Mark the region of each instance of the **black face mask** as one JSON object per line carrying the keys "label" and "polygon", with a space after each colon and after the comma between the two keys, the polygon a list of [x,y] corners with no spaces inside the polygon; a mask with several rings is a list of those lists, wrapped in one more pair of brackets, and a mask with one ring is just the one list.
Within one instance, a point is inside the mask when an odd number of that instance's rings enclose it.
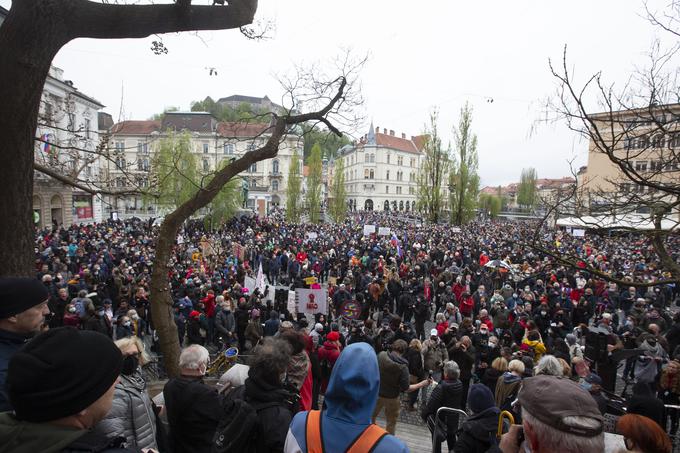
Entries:
{"label": "black face mask", "polygon": [[128,355],[124,357],[122,365],[121,373],[128,376],[132,375],[138,367],[139,363],[139,359],[134,355]]}

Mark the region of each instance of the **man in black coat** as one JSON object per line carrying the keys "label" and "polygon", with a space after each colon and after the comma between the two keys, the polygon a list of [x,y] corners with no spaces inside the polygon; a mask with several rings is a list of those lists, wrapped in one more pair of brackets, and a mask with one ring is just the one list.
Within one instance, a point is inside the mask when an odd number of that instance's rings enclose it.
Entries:
{"label": "man in black coat", "polygon": [[453,450],[457,453],[470,453],[485,452],[491,447],[491,443],[497,432],[500,409],[496,407],[492,393],[484,384],[476,384],[470,387],[469,402],[469,407],[473,415],[465,421],[458,432],[458,437]]}
{"label": "man in black coat", "polygon": [[203,378],[207,369],[209,358],[208,351],[203,346],[195,344],[183,350],[179,357],[180,377],[169,380],[165,386],[163,392],[170,431],[170,439],[176,453],[198,453],[210,450],[215,430],[223,412],[222,405],[222,398],[218,395],[217,390],[205,384]]}
{"label": "man in black coat", "polygon": [[[443,378],[432,392],[427,403],[421,410],[421,416],[427,423],[429,429],[433,433],[437,423],[436,418],[437,410],[442,407],[446,407],[458,409],[463,409],[462,405],[463,395],[463,385],[459,379],[460,375],[460,367],[453,361],[448,361],[444,363],[443,372]],[[448,414],[441,417],[445,424],[445,432],[439,430],[437,438],[435,440],[435,453],[441,452],[441,442],[445,439],[447,443],[448,450],[452,450],[456,442],[456,434],[458,427],[458,422],[459,416],[456,414]],[[440,425],[440,429],[444,427]]]}

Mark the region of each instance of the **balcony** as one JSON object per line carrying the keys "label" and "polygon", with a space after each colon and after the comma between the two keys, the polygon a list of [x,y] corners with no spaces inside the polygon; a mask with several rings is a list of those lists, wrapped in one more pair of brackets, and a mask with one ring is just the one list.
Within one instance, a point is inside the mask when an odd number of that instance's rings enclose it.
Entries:
{"label": "balcony", "polygon": [[283,176],[282,172],[278,171],[275,172],[270,170],[269,173],[269,177],[272,178],[282,178]]}

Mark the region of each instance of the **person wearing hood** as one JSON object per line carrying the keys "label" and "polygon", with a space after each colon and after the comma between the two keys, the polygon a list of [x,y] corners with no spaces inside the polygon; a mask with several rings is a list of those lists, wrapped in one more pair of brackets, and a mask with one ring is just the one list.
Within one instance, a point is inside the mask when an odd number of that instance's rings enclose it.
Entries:
{"label": "person wearing hood", "polygon": [[12,357],[25,343],[39,331],[45,322],[45,318],[50,312],[48,307],[49,295],[47,288],[37,279],[27,278],[0,278],[0,412],[12,410],[5,388],[5,384],[9,362]]}
{"label": "person wearing hood", "polygon": [[485,384],[475,384],[470,387],[468,399],[468,406],[473,415],[464,422],[457,434],[458,438],[453,449],[457,453],[475,453],[488,451],[496,437],[500,412],[499,408],[495,406],[493,395]]}
{"label": "person wearing hood", "polygon": [[[421,411],[421,418],[426,421],[429,429],[433,434],[436,421],[435,419],[438,408],[445,407],[459,409],[463,409],[462,405],[463,395],[463,385],[459,379],[460,373],[460,367],[453,361],[448,361],[444,363],[443,372],[443,378],[433,390],[427,402],[423,407]],[[448,450],[452,450],[456,442],[456,433],[458,426],[458,414],[450,414],[445,417],[446,425],[446,434],[445,438],[439,438],[434,440],[434,447],[435,453],[441,452],[441,442],[446,439]]]}
{"label": "person wearing hood", "polygon": [[131,337],[115,341],[115,344],[120,350],[123,355],[123,362],[120,379],[116,385],[111,409],[104,419],[95,426],[95,431],[112,440],[118,437],[124,437],[129,445],[134,445],[140,448],[158,448],[156,436],[156,417],[152,403],[146,391],[146,384],[140,367],[149,361],[142,342],[138,337]]}
{"label": "person wearing hood", "polygon": [[323,409],[320,413],[316,411],[298,413],[293,419],[287,434],[284,453],[305,453],[309,451],[346,451],[353,445],[357,447],[356,441],[362,437],[363,441],[370,442],[360,451],[371,451],[375,453],[408,453],[408,447],[400,440],[371,423],[371,415],[376,404],[380,386],[380,376],[378,364],[374,350],[367,344],[360,342],[348,346],[339,357],[331,377],[325,397]]}

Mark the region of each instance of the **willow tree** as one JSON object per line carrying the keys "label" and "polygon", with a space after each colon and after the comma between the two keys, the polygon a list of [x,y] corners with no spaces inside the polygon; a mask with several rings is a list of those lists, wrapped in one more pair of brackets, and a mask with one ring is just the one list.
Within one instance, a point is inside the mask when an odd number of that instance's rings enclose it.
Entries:
{"label": "willow tree", "polygon": [[335,165],[330,193],[330,214],[334,222],[339,223],[345,219],[347,210],[347,195],[345,185],[345,173],[344,158],[340,157],[335,160]]}
{"label": "willow tree", "polygon": [[300,215],[302,181],[300,173],[300,158],[298,153],[296,150],[292,156],[288,174],[286,194],[286,219],[292,223],[298,223],[300,220]]}
{"label": "willow tree", "polygon": [[443,148],[441,138],[438,132],[438,113],[435,109],[430,115],[430,125],[425,127],[424,135],[425,139],[423,149],[424,157],[417,178],[417,205],[429,221],[435,223],[439,221],[444,204],[445,197],[442,187],[450,166],[449,150]]}
{"label": "willow tree", "polygon": [[524,168],[521,172],[520,180],[517,192],[517,204],[522,208],[528,211],[535,207],[537,200],[537,173],[535,168]]}
{"label": "willow tree", "polygon": [[230,0],[226,6],[193,5],[191,0],[179,0],[170,4],[122,4],[118,2],[97,2],[85,0],[14,0],[7,17],[0,27],[0,133],[2,140],[0,151],[4,163],[0,168],[0,179],[4,184],[4,190],[0,194],[0,211],[12,222],[0,222],[0,250],[6,250],[5,259],[0,259],[0,275],[33,275],[34,255],[34,235],[32,206],[34,161],[34,141],[42,92],[53,58],[66,43],[78,38],[108,39],[141,38],[156,34],[190,31],[240,28],[252,22],[258,4],[257,0]]}
{"label": "willow tree", "polygon": [[319,144],[315,143],[311,150],[307,164],[309,172],[307,179],[306,204],[308,210],[310,223],[318,223],[320,219],[320,213],[322,194],[321,195],[322,183],[322,160],[321,155],[322,151]]}
{"label": "willow tree", "polygon": [[475,218],[479,184],[477,146],[477,135],[471,132],[472,109],[467,102],[461,110],[458,126],[454,128],[454,143],[455,147],[451,162],[451,169],[449,173],[449,198],[450,220],[457,225],[461,225]]}

